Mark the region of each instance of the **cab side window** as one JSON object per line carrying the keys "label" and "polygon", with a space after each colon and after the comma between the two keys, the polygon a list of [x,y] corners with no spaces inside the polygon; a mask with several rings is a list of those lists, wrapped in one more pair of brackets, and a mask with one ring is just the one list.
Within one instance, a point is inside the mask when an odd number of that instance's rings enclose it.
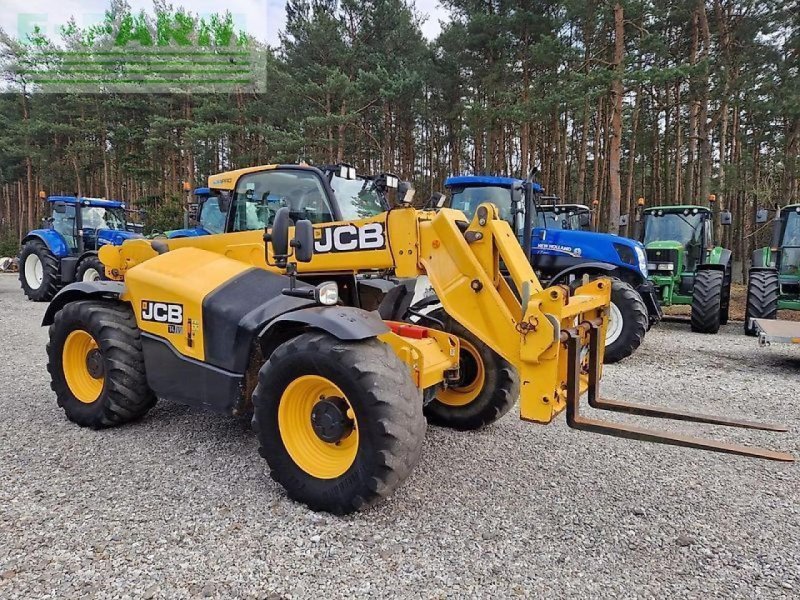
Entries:
{"label": "cab side window", "polygon": [[64,212],[53,211],[53,229],[61,235],[65,240],[67,245],[73,252],[77,250],[77,241],[75,229],[75,221],[76,217],[75,206],[71,205],[64,206]]}
{"label": "cab side window", "polygon": [[333,212],[319,177],[313,171],[291,170],[280,171],[274,170],[243,175],[238,181],[233,200],[232,231],[242,231],[260,229],[271,226],[278,209],[288,206],[291,219],[295,221],[307,219],[314,223],[334,221]]}

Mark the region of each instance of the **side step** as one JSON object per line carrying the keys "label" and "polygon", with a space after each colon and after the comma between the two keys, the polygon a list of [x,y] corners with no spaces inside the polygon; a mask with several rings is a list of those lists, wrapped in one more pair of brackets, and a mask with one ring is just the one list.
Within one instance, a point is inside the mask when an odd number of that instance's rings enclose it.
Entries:
{"label": "side step", "polygon": [[[612,436],[664,444],[760,458],[771,460],[791,462],[795,460],[791,454],[760,448],[655,430],[583,417],[579,411],[580,393],[580,376],[585,372],[588,376],[588,403],[592,408],[637,415],[770,431],[787,431],[787,427],[743,420],[727,419],[709,415],[651,407],[639,404],[603,399],[598,395],[600,368],[598,359],[599,331],[597,324],[588,321],[577,328],[562,332],[562,339],[566,337],[568,357],[568,381],[572,383],[567,391],[567,423],[571,428]],[[585,370],[582,365],[581,346],[581,329],[588,331],[589,343],[588,364]]]}

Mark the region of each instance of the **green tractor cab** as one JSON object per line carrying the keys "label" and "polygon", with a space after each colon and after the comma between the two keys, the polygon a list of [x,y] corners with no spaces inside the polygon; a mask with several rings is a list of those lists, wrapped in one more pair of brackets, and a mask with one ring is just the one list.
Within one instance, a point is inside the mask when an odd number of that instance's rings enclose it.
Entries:
{"label": "green tractor cab", "polygon": [[[792,204],[778,210],[773,223],[771,246],[757,249],[753,254],[749,272],[747,302],[745,322],[745,333],[749,335],[757,335],[752,319],[776,320],[778,310],[791,310],[800,311],[800,204]],[[764,224],[769,216],[766,210],[759,210],[756,221]]]}
{"label": "green tractor cab", "polygon": [[[717,333],[720,326],[728,322],[732,266],[731,251],[715,245],[713,239],[713,222],[711,210],[706,206],[663,206],[644,209],[641,217],[638,237],[644,245],[647,257],[649,278],[656,287],[662,306],[691,305],[691,327],[693,331],[703,333]],[[730,213],[723,213],[721,220],[723,224],[730,224]]]}

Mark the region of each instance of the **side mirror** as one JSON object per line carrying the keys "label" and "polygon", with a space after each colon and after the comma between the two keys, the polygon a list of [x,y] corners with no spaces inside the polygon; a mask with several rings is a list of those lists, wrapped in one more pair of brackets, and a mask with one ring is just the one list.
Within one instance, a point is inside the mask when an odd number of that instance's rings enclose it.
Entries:
{"label": "side mirror", "polygon": [[[721,225],[728,226],[732,225],[732,213],[729,211],[721,211],[720,214],[720,221]],[[765,219],[764,223],[767,220]]]}
{"label": "side mirror", "polygon": [[[768,209],[758,209],[756,213],[756,217],[755,222],[758,224],[762,224],[768,221]],[[722,212],[720,217],[722,220]]]}
{"label": "side mirror", "polygon": [[283,207],[278,210],[275,216],[270,233],[265,233],[265,241],[271,243],[273,256],[277,263],[282,262],[285,266],[285,260],[288,253],[290,215],[288,207]]}
{"label": "side mirror", "polygon": [[397,192],[398,203],[406,205],[411,205],[414,197],[415,191],[410,181],[401,181],[398,186],[398,194]]}
{"label": "side mirror", "polygon": [[67,207],[65,203],[61,202],[55,202],[53,208],[54,212],[61,214],[65,214],[66,212]]}
{"label": "side mirror", "polygon": [[515,185],[511,189],[511,201],[512,205],[519,205],[523,200],[523,190],[522,186]]}
{"label": "side mirror", "polygon": [[[588,212],[581,212],[579,215],[579,225],[582,227],[587,227],[591,225],[591,214]],[[627,225],[627,215],[620,216],[620,223],[622,226],[622,217],[625,217]]]}
{"label": "side mirror", "polygon": [[314,231],[311,221],[304,219],[298,221],[295,226],[295,237],[290,244],[294,249],[296,260],[299,262],[307,263],[312,260],[314,251]]}
{"label": "side mirror", "polygon": [[629,223],[629,215],[627,214],[623,214],[625,215],[620,215],[619,220],[619,226],[623,227],[628,225]]}
{"label": "side mirror", "polygon": [[446,196],[439,192],[434,192],[431,196],[427,206],[431,208],[439,209],[443,208],[446,201]]}

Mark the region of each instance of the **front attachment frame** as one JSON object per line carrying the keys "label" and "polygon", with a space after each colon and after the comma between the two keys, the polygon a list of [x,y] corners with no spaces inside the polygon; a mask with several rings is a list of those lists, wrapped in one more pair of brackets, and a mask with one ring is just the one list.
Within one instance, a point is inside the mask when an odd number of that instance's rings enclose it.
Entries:
{"label": "front attachment frame", "polygon": [[[599,394],[599,376],[601,371],[599,347],[599,328],[595,322],[584,322],[578,327],[562,331],[562,342],[566,345],[569,375],[567,379],[570,383],[566,394],[566,418],[570,428],[623,438],[759,458],[776,461],[791,462],[795,460],[791,454],[758,447],[702,438],[632,425],[608,422],[583,416],[580,412],[581,382],[585,380],[589,406],[595,409],[652,417],[703,423],[750,429],[774,431],[787,431],[785,426],[761,423],[745,420],[729,419],[708,415],[647,406],[601,398]],[[588,354],[585,364],[581,351],[583,335],[589,335]]]}

